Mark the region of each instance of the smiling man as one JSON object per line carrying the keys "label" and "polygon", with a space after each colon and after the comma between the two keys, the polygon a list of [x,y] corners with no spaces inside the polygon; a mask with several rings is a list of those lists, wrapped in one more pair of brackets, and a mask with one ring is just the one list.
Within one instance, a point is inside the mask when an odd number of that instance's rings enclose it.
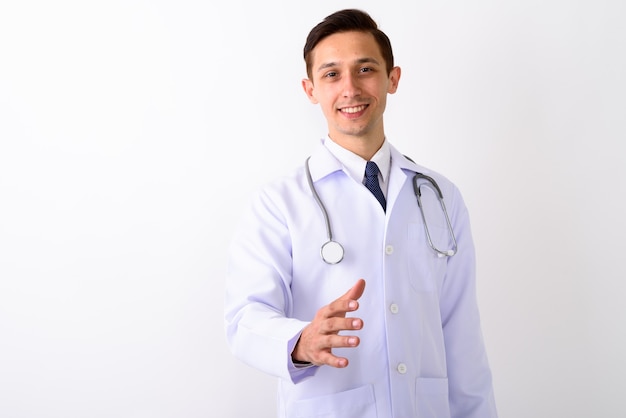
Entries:
{"label": "smiling man", "polygon": [[476,296],[475,255],[468,213],[458,188],[445,177],[409,160],[392,146],[385,134],[383,117],[388,95],[396,92],[402,71],[395,64],[389,39],[366,12],[350,9],[331,14],[310,31],[303,51],[308,76],[301,84],[309,100],[320,107],[327,121],[328,134],[303,167],[261,189],[232,241],[225,299],[225,330],[232,352],[244,362],[279,378],[278,417],[327,417],[358,418],[383,417],[492,418],[497,416],[490,372],[482,337]]}

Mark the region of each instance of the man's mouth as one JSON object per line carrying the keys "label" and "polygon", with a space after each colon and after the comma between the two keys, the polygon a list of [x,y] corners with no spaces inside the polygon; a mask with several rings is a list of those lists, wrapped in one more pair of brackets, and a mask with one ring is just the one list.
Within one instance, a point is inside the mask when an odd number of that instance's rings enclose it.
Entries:
{"label": "man's mouth", "polygon": [[368,105],[359,105],[361,106],[348,107],[340,109],[340,111],[344,113],[353,114],[363,111],[367,106]]}

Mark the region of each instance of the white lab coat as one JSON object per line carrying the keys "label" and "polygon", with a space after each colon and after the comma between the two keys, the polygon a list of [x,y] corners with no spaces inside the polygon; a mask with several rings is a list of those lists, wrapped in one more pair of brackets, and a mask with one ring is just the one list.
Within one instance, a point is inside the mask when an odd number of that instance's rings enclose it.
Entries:
{"label": "white lab coat", "polygon": [[[328,265],[320,257],[320,248],[327,238],[323,216],[311,193],[303,167],[264,188],[253,202],[232,242],[225,299],[225,322],[227,338],[233,354],[247,364],[279,378],[278,397],[279,417],[315,417],[366,418],[381,417],[491,418],[497,416],[493,394],[491,375],[481,333],[475,290],[475,257],[468,214],[458,189],[447,179],[408,160],[392,146],[386,214],[369,190],[348,176],[337,159],[322,144],[310,158],[310,168],[316,189],[328,212],[334,238],[345,247],[345,258],[337,265]],[[363,330],[348,332],[360,336],[361,344],[356,348],[335,349],[334,353],[349,358],[349,366],[343,370],[327,366],[299,369],[294,367],[290,355],[302,329],[314,316],[317,310],[346,292],[360,278],[367,280],[359,310],[352,314],[363,319]],[[421,216],[413,190],[412,178],[416,171],[433,176],[442,190],[458,245],[458,253],[452,257],[438,257],[428,245]],[[431,236],[443,247],[450,246],[439,204],[432,193],[423,188]]]}

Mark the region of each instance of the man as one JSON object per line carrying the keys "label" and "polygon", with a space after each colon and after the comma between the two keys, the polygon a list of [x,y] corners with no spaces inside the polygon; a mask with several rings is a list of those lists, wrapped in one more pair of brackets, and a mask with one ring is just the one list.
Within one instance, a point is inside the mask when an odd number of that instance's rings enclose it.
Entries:
{"label": "man", "polygon": [[[396,150],[385,137],[383,118],[387,96],[396,92],[402,71],[394,63],[390,41],[368,14],[358,10],[342,10],[327,17],[309,32],[304,51],[308,78],[301,83],[310,102],[320,105],[328,124],[328,135],[302,168],[260,190],[232,243],[225,302],[226,337],[235,356],[253,367],[279,377],[279,417],[438,417],[486,418],[497,417],[489,368],[482,338],[475,292],[475,259],[468,214],[458,189],[443,176],[419,166]],[[417,176],[425,222],[417,202],[413,182],[419,172],[435,180],[432,184]],[[444,196],[453,237],[435,192],[438,186]],[[334,240],[334,253],[321,245]]]}

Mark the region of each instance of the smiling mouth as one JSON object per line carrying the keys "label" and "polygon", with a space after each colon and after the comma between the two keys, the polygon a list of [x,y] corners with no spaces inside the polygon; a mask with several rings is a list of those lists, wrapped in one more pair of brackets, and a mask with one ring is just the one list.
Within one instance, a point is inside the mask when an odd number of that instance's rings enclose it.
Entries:
{"label": "smiling mouth", "polygon": [[367,106],[368,105],[361,105],[359,106],[349,107],[340,109],[340,111],[344,113],[353,114],[363,111]]}

